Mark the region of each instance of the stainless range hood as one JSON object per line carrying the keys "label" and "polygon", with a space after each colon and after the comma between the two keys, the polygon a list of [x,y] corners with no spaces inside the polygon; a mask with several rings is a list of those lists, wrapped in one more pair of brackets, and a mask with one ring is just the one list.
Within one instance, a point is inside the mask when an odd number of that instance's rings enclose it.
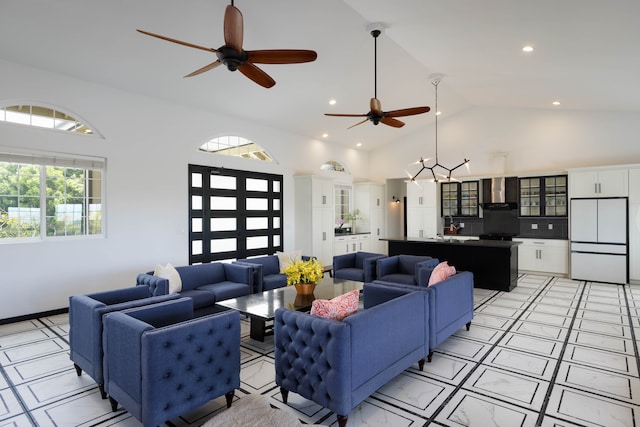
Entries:
{"label": "stainless range hood", "polygon": [[517,209],[517,177],[495,177],[497,178],[484,179],[482,180],[483,190],[483,201],[482,205],[483,209],[492,210],[504,210]]}

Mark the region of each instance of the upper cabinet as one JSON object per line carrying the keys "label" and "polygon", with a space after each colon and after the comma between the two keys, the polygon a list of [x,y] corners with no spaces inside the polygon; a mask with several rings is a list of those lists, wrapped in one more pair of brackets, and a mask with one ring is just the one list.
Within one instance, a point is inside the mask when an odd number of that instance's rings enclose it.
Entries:
{"label": "upper cabinet", "polygon": [[623,197],[628,196],[628,169],[624,168],[610,169],[599,169],[573,170],[569,171],[569,183],[570,181],[569,193],[571,198],[590,197]]}
{"label": "upper cabinet", "polygon": [[567,192],[567,175],[560,175],[556,176],[536,177],[519,178],[519,216],[524,217],[535,217],[542,216],[544,217],[567,216],[568,197]]}
{"label": "upper cabinet", "polygon": [[479,191],[479,181],[466,181],[464,182],[449,182],[441,184],[441,212],[442,216],[454,216],[479,217],[479,201],[478,197]]}

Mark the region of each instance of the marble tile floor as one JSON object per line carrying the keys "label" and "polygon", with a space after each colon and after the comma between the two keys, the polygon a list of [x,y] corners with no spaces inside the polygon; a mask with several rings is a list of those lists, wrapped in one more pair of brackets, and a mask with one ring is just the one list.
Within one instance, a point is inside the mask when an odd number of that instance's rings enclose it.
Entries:
{"label": "marble tile floor", "polygon": [[[517,288],[508,293],[475,289],[475,317],[470,331],[461,329],[438,348],[432,362],[419,372],[416,365],[392,380],[358,406],[349,416],[349,426],[564,426],[637,426],[640,419],[640,362],[637,339],[640,334],[640,287],[575,281],[548,276],[520,275]],[[108,401],[101,399],[95,383],[87,376],[77,377],[68,356],[68,316],[64,314],[0,326],[0,426],[140,426],[123,408],[112,413]],[[264,344],[250,339],[248,322],[243,320],[241,387],[236,393],[236,400],[255,393],[265,395],[274,407],[284,406],[274,379],[273,341],[269,337]],[[337,426],[336,414],[294,394],[290,394],[288,403],[303,423]],[[224,408],[224,398],[219,398],[196,410],[168,422],[169,427],[198,427]]]}

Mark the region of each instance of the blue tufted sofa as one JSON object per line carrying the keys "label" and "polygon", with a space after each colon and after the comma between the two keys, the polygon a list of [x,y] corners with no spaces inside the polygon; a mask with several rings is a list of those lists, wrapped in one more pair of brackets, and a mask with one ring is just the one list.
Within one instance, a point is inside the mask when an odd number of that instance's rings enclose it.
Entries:
{"label": "blue tufted sofa", "polygon": [[426,293],[420,292],[404,295],[376,305],[371,301],[365,284],[363,296],[366,308],[340,322],[292,310],[276,309],[274,324],[276,384],[280,385],[283,400],[286,404],[289,391],[296,393],[336,413],[341,427],[345,426],[349,412],[375,391],[400,373],[419,361],[419,366],[421,370],[428,351],[429,334],[428,325],[429,308]]}
{"label": "blue tufted sofa", "polygon": [[386,258],[384,254],[359,251],[352,253],[333,256],[333,277],[335,278],[358,281],[367,283],[373,281],[376,277],[376,260]]}
{"label": "blue tufted sofa", "polygon": [[[433,350],[440,344],[464,325],[469,330],[474,314],[474,281],[472,272],[462,271],[442,281],[430,286],[407,285],[380,281],[375,281],[367,285],[371,301],[378,304],[395,297],[419,290],[429,295],[429,326],[430,336],[428,361],[431,361]],[[425,273],[429,276],[433,269],[428,267]]]}
{"label": "blue tufted sofa", "polygon": [[[259,293],[287,286],[287,276],[280,273],[280,269],[279,258],[275,255],[266,255],[258,257],[241,259],[234,261],[234,263],[248,265],[252,267],[254,272],[253,280],[254,288],[253,293]],[[310,256],[302,256],[302,260],[309,260]]]}
{"label": "blue tufted sofa", "polygon": [[[251,294],[253,289],[253,269],[247,265],[217,262],[202,264],[176,267],[182,282],[182,289],[179,296],[192,298],[196,317],[218,311],[214,304],[218,301]],[[136,285],[149,286],[153,295],[169,294],[169,280],[154,276],[152,272],[137,275]]]}
{"label": "blue tufted sofa", "polygon": [[129,287],[84,295],[74,295],[69,297],[69,319],[70,329],[69,333],[70,351],[70,358],[74,363],[77,375],[81,376],[83,369],[98,385],[102,398],[106,400],[106,394],[104,390],[103,363],[103,344],[102,340],[103,328],[103,316],[108,313],[178,298],[178,295],[164,295],[152,297],[149,288],[143,287]]}
{"label": "blue tufted sofa", "polygon": [[428,282],[428,276],[425,276],[422,268],[426,267],[433,268],[439,263],[438,259],[427,256],[407,255],[401,254],[380,259],[376,261],[376,272],[377,280],[413,285],[418,283],[425,284]]}
{"label": "blue tufted sofa", "polygon": [[225,395],[227,407],[231,407],[234,391],[240,384],[240,314],[231,310],[197,318],[193,314],[193,300],[188,297],[109,314],[104,317],[104,362],[105,388],[111,402],[112,410],[116,411],[119,403],[146,427],[158,426],[167,421],[198,407],[215,398]]}

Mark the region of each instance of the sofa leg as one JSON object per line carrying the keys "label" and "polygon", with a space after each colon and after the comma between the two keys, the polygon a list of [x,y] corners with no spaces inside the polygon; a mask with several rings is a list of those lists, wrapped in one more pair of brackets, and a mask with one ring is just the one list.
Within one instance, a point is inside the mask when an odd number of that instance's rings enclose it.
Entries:
{"label": "sofa leg", "polygon": [[226,404],[227,408],[229,408],[231,407],[234,395],[234,391],[232,391],[225,394]]}
{"label": "sofa leg", "polygon": [[424,365],[426,360],[427,359],[423,358],[419,360],[418,364],[419,366],[419,370],[422,371],[423,371]]}
{"label": "sofa leg", "polygon": [[82,372],[82,368],[75,363],[74,362],[74,367],[76,371],[77,375],[77,376],[81,376]]}
{"label": "sofa leg", "polygon": [[339,427],[346,427],[348,419],[348,415],[337,415],[337,418]]}
{"label": "sofa leg", "polygon": [[118,407],[118,402],[110,396],[109,395],[109,399],[111,406],[113,412],[116,412]]}
{"label": "sofa leg", "polygon": [[434,353],[433,350],[430,350],[428,356],[427,355],[427,360],[430,364],[431,363],[433,354]]}
{"label": "sofa leg", "polygon": [[281,386],[280,390],[283,402],[283,403],[287,404],[288,395],[289,391],[286,389],[282,387]]}
{"label": "sofa leg", "polygon": [[106,393],[104,388],[104,384],[99,384],[98,386],[101,397],[103,400],[107,398],[107,393]]}
{"label": "sofa leg", "polygon": [[470,330],[471,322],[470,320],[466,325],[466,330],[468,331]]}

